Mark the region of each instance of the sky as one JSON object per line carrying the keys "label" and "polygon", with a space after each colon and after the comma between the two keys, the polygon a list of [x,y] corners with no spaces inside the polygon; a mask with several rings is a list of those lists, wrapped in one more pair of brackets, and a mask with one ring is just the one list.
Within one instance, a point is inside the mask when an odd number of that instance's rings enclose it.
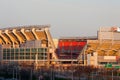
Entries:
{"label": "sky", "polygon": [[32,25],[50,25],[50,30],[52,37],[56,38],[65,37],[72,37],[91,36],[96,36],[98,31],[100,27],[104,27],[109,26],[107,27],[116,26],[120,27],[120,0],[0,0],[0,28],[4,28],[17,26]]}

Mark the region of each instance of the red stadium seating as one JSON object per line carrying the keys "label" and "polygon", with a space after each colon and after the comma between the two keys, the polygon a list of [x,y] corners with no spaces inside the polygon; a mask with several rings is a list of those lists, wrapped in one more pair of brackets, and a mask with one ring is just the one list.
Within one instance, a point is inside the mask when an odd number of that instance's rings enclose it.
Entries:
{"label": "red stadium seating", "polygon": [[69,59],[73,58],[76,59],[85,45],[86,45],[86,41],[77,41],[73,40],[72,42],[72,40],[68,41],[66,41],[62,40],[64,41],[60,40],[58,44],[58,48],[57,51],[59,59]]}

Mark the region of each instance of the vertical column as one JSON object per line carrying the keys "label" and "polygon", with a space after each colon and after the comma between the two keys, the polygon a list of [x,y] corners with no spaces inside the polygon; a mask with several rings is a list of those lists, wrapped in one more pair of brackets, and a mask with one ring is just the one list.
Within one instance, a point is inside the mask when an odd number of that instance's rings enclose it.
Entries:
{"label": "vertical column", "polygon": [[114,32],[112,30],[111,34],[112,38],[112,46],[114,43]]}

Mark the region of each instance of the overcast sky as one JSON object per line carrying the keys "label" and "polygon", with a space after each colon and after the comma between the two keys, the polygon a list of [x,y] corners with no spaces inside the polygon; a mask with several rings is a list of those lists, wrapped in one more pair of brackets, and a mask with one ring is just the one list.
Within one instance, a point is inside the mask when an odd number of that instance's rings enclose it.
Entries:
{"label": "overcast sky", "polygon": [[49,24],[51,25],[50,30],[53,37],[58,38],[62,36],[71,36],[75,37],[82,36],[96,36],[97,34],[97,29],[98,31],[99,27],[106,26],[116,26],[120,27],[120,0],[0,0],[0,28],[12,27],[16,26],[29,25],[40,25]]}

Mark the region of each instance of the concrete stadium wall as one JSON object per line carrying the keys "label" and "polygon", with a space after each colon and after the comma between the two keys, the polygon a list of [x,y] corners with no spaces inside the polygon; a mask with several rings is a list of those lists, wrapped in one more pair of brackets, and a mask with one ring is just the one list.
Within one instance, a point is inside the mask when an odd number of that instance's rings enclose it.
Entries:
{"label": "concrete stadium wall", "polygon": [[108,40],[111,39],[109,40],[113,39],[113,35],[112,32],[98,32],[98,39],[103,39],[107,40],[106,39]]}
{"label": "concrete stadium wall", "polygon": [[114,38],[113,36],[114,40],[120,40],[120,32],[114,32],[113,34]]}
{"label": "concrete stadium wall", "polygon": [[[113,27],[100,27],[99,31],[98,32],[98,39],[101,40],[120,40],[120,32],[119,31],[115,31],[114,32]],[[116,28],[117,28],[117,27],[116,26]]]}

